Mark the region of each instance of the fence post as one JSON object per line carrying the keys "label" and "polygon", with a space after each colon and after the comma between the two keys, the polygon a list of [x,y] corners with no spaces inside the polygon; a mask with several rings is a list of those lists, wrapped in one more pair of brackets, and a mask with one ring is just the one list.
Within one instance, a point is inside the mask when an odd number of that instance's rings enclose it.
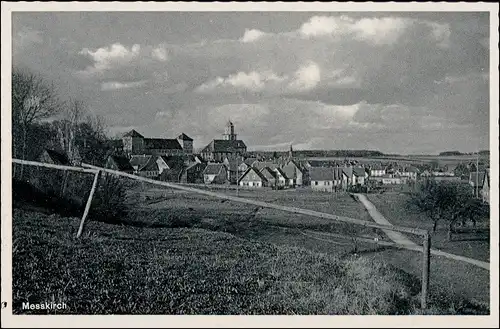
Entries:
{"label": "fence post", "polygon": [[423,255],[422,280],[421,303],[421,309],[427,309],[428,294],[429,286],[430,264],[430,254],[431,240],[430,235],[428,232],[424,235],[423,242]]}
{"label": "fence post", "polygon": [[63,197],[64,197],[67,184],[68,174],[69,176],[69,171],[65,170],[63,175],[64,175],[61,189],[60,196]]}
{"label": "fence post", "polygon": [[81,236],[83,229],[84,223],[89,211],[92,201],[93,195],[95,191],[97,184],[101,172],[100,170],[96,172],[92,186],[87,202],[81,221],[78,232],[76,237],[78,238]]}

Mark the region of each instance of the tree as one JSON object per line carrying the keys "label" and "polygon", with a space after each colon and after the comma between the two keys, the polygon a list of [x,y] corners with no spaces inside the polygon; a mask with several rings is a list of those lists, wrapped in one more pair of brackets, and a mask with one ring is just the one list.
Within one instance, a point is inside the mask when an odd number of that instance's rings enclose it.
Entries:
{"label": "tree", "polygon": [[462,186],[451,183],[438,183],[432,181],[424,183],[417,192],[412,194],[408,202],[409,207],[415,207],[426,214],[433,222],[433,232],[436,232],[437,223],[441,220],[446,220],[448,223],[448,240],[451,240],[451,234],[456,223],[460,220],[463,222],[468,219],[474,223],[478,215],[483,214],[484,210],[473,199],[469,189]]}
{"label": "tree", "polygon": [[[14,68],[12,75],[12,125],[13,147],[13,157],[25,159],[26,155],[27,141],[27,137],[30,129],[33,124],[41,119],[48,118],[57,113],[61,109],[61,104],[56,94],[52,85],[47,83],[42,77],[28,71]],[[23,173],[23,166],[21,166],[21,178]]]}

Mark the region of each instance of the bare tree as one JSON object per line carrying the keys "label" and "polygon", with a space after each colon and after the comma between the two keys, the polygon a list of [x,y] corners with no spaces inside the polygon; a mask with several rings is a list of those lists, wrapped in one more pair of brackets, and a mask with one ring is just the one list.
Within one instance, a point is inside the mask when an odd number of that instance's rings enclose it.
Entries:
{"label": "bare tree", "polygon": [[[26,70],[14,68],[12,75],[12,113],[13,135],[13,156],[25,159],[27,135],[32,124],[42,119],[50,117],[55,114],[60,110],[61,104],[55,92],[53,85],[44,80],[42,77]],[[23,166],[21,166],[21,178],[23,173]]]}

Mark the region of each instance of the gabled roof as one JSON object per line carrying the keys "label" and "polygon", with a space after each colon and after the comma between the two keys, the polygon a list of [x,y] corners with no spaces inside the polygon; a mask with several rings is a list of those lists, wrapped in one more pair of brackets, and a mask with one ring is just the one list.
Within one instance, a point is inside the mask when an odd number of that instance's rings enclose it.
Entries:
{"label": "gabled roof", "polygon": [[341,167],[333,167],[333,179],[337,181],[340,180],[342,180],[344,175],[348,175],[343,171],[343,168]]}
{"label": "gabled roof", "polygon": [[370,170],[385,170],[386,168],[380,164],[373,164],[370,168]]}
{"label": "gabled roof", "polygon": [[68,156],[63,152],[58,151],[50,149],[45,149],[46,152],[51,159],[55,164],[64,165],[70,165],[70,162]]}
{"label": "gabled roof", "polygon": [[272,169],[268,167],[266,167],[262,169],[261,172],[264,177],[269,180],[270,179],[275,179],[276,177],[276,172]]}
{"label": "gabled roof", "polygon": [[179,168],[183,168],[184,166],[184,158],[181,156],[167,156],[163,155],[158,157],[171,169]]}
{"label": "gabled roof", "polygon": [[209,163],[204,170],[203,173],[209,175],[215,175],[219,174],[220,170],[224,167],[224,165],[220,163]]}
{"label": "gabled roof", "polygon": [[411,167],[408,167],[404,170],[407,172],[418,173],[419,171],[419,169],[413,166],[409,166]]}
{"label": "gabled roof", "polygon": [[246,158],[243,162],[249,166],[254,165],[252,164],[258,160],[255,158]]}
{"label": "gabled roof", "polygon": [[129,161],[129,162],[132,166],[140,168],[144,166],[150,159],[153,156],[149,155],[132,155]]}
{"label": "gabled roof", "polygon": [[257,175],[263,182],[267,182],[267,180],[266,178],[257,168],[253,167],[249,167],[242,175],[238,181],[238,184],[250,171],[254,171]]}
{"label": "gabled roof", "polygon": [[145,138],[144,141],[144,147],[147,149],[159,149],[178,150],[182,150],[182,148],[177,139],[172,139],[152,138]]}
{"label": "gabled roof", "polygon": [[275,169],[279,167],[279,164],[269,161],[258,161],[254,163],[253,166],[259,170],[261,170],[266,167],[268,167],[274,170]]}
{"label": "gabled roof", "polygon": [[214,139],[211,143],[206,146],[202,151],[202,153],[207,152],[226,152],[231,153],[241,149],[246,147],[245,143],[241,140],[226,140]]}
{"label": "gabled roof", "polygon": [[342,171],[349,177],[351,177],[353,174],[353,167],[342,167]]}
{"label": "gabled roof", "polygon": [[111,155],[110,157],[117,167],[119,171],[133,171],[134,169],[130,163],[129,159],[127,157],[118,155]]}
{"label": "gabled roof", "polygon": [[193,141],[193,139],[186,135],[187,134],[182,133],[176,138],[178,139],[188,141]]}
{"label": "gabled roof", "polygon": [[310,167],[334,167],[338,164],[334,161],[328,160],[309,160],[308,162]]}
{"label": "gabled roof", "polygon": [[125,137],[135,137],[144,138],[144,136],[139,133],[135,130],[132,130],[122,136]]}
{"label": "gabled roof", "polygon": [[159,168],[155,157],[150,157],[146,164],[138,170],[141,171],[159,171]]}
{"label": "gabled roof", "polygon": [[[310,170],[309,175],[311,181],[333,181],[333,172],[332,168],[324,167],[312,167],[308,170]],[[337,168],[333,168],[336,169],[337,171]]]}
{"label": "gabled roof", "polygon": [[364,168],[360,167],[353,167],[352,170],[353,170],[353,174],[359,177],[364,177],[366,173]]}
{"label": "gabled roof", "polygon": [[286,179],[289,179],[288,175],[280,168],[278,166],[275,170],[282,176]]}

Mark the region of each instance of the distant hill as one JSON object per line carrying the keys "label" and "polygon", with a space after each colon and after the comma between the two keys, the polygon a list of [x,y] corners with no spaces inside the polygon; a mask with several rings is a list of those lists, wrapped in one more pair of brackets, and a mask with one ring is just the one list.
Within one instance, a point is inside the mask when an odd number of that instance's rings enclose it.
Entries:
{"label": "distant hill", "polygon": [[446,151],[444,152],[439,153],[440,156],[453,156],[462,155],[464,154],[458,151]]}
{"label": "distant hill", "polygon": [[[307,158],[312,157],[369,157],[384,156],[383,152],[371,150],[293,150],[294,156]],[[263,157],[269,157],[287,155],[288,151],[250,151],[246,153],[250,156]]]}

